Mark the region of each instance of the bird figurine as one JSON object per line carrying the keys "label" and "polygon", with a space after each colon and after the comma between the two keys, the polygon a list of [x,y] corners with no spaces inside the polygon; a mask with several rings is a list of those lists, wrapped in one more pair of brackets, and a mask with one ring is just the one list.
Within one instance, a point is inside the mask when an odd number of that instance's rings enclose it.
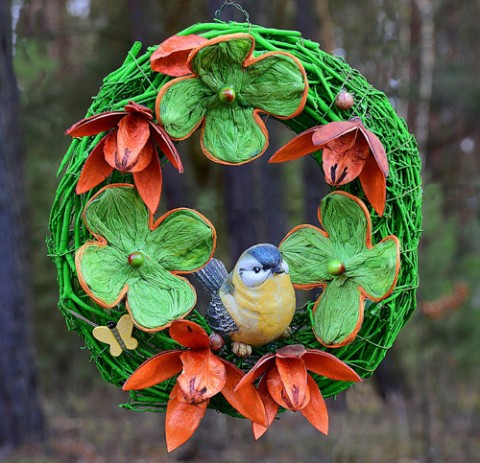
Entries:
{"label": "bird figurine", "polygon": [[232,350],[237,356],[244,357],[251,355],[252,346],[260,346],[289,335],[289,326],[293,318],[296,306],[295,292],[290,279],[288,264],[284,261],[278,248],[271,244],[258,244],[249,248],[240,256],[232,272],[228,273],[224,264],[220,260],[212,259],[205,267],[193,274],[210,294],[212,299],[207,310],[206,319],[213,331],[232,340]]}

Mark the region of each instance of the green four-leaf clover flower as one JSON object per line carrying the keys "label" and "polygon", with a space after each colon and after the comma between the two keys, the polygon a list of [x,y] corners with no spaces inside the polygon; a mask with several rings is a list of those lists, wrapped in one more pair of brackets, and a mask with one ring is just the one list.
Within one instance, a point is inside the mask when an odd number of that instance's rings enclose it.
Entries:
{"label": "green four-leaf clover flower", "polygon": [[156,109],[157,119],[164,127],[169,136],[179,141],[188,137],[202,124],[201,145],[206,156],[213,161],[224,164],[241,164],[255,159],[265,151],[268,145],[268,133],[259,113],[271,114],[280,119],[293,118],[303,110],[308,91],[308,84],[305,72],[299,60],[289,53],[281,52],[269,52],[254,58],[253,53],[255,42],[250,34],[239,33],[220,37],[210,40],[193,50],[188,59],[188,65],[193,75],[177,78],[163,86],[157,98]]}
{"label": "green four-leaf clover flower", "polygon": [[293,229],[280,244],[281,254],[289,265],[292,283],[299,289],[310,289],[314,287],[323,287],[323,291],[313,308],[313,327],[314,333],[319,342],[328,347],[339,347],[351,343],[359,330],[363,321],[364,303],[365,297],[377,302],[387,297],[396,285],[400,264],[399,239],[394,236],[388,236],[374,246],[371,242],[371,222],[369,213],[363,202],[354,196],[342,191],[336,191],[326,196],[322,201],[319,213],[319,218],[324,230],[311,225],[301,225]]}
{"label": "green four-leaf clover flower", "polygon": [[86,227],[96,239],[87,242],[76,252],[76,265],[80,284],[87,294],[102,307],[112,308],[126,298],[126,306],[138,328],[147,331],[157,331],[168,326],[175,320],[186,316],[196,303],[196,294],[192,285],[178,274],[190,273],[204,266],[212,257],[216,243],[216,234],[213,225],[203,216],[195,211],[183,208],[169,211],[155,222],[133,185],[119,184],[109,186],[99,191],[86,206],[84,216]]}

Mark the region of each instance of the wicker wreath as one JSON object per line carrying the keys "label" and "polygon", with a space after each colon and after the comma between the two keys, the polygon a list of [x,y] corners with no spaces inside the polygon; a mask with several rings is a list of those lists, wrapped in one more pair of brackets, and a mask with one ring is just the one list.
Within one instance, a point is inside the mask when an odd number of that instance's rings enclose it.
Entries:
{"label": "wicker wreath", "polygon": [[[371,216],[371,241],[377,244],[392,234],[398,238],[400,250],[400,269],[396,285],[385,298],[368,298],[365,304],[363,323],[354,340],[334,349],[322,346],[312,329],[311,323],[315,300],[296,310],[292,324],[292,336],[254,349],[252,355],[244,358],[236,356],[225,347],[215,354],[226,361],[234,363],[244,373],[248,372],[260,357],[292,344],[301,344],[307,349],[323,350],[330,353],[353,369],[362,378],[370,377],[416,307],[415,292],[418,285],[417,247],[421,231],[421,192],[420,161],[414,137],[408,132],[405,122],[396,115],[386,96],[368,83],[366,79],[342,60],[322,51],[317,43],[304,39],[298,32],[278,30],[248,24],[215,22],[195,25],[181,32],[179,36],[193,35],[210,40],[233,34],[247,34],[255,40],[254,57],[273,52],[289,53],[303,68],[308,82],[308,94],[302,110],[290,118],[278,117],[297,134],[334,122],[349,121],[369,133],[374,133],[385,149],[388,159],[389,172],[386,185],[386,200],[382,214],[377,214],[358,179],[334,189],[347,197],[353,196],[364,201]],[[106,310],[83,290],[75,262],[80,250],[99,233],[85,226],[85,210],[96,193],[110,184],[123,184],[126,192],[132,183],[132,174],[115,171],[95,188],[83,194],[76,194],[77,184],[86,160],[103,139],[104,133],[95,136],[84,136],[73,140],[60,167],[63,173],[51,213],[49,250],[57,268],[60,291],[59,308],[67,323],[68,328],[80,334],[104,380],[120,388],[144,361],[162,352],[181,348],[167,330],[134,330],[135,348],[113,357],[109,346],[99,341],[98,329],[108,331],[112,320],[119,323],[128,310],[121,299]],[[157,47],[151,47],[145,54],[138,56],[142,44],[136,43],[130,51],[123,65],[104,79],[103,85],[88,111],[87,116],[108,112],[119,114],[129,105],[142,105],[154,111],[159,91],[164,94],[172,77],[153,71],[150,64],[151,58]],[[130,392],[130,401],[122,406],[136,410],[165,411],[175,380],[170,379],[148,388]],[[336,395],[352,383],[313,375],[324,397]],[[233,416],[240,416],[220,394],[209,400],[208,407]],[[194,309],[185,317],[210,333],[211,329],[202,314]],[[335,98],[346,93],[354,96],[354,103],[341,108]],[[317,153],[312,156],[322,167],[322,155]],[[162,219],[164,223],[172,218],[173,212]],[[169,161],[176,163],[177,159],[171,154]],[[225,98],[231,97],[227,88]]]}

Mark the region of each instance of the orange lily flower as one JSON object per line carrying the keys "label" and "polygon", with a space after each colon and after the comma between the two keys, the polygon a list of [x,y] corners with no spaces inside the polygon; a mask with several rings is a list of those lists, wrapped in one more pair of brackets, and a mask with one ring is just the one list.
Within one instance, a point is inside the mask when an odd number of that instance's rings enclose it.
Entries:
{"label": "orange lily flower", "polygon": [[322,126],[313,127],[301,133],[280,149],[270,158],[269,162],[276,163],[293,160],[322,149],[322,163],[326,182],[333,186],[340,186],[348,183],[358,177],[367,198],[377,213],[383,215],[386,199],[386,180],[389,170],[385,149],[377,136],[365,128],[360,118],[356,117],[349,121],[332,122]]}
{"label": "orange lily flower", "polygon": [[152,70],[171,76],[177,77],[192,74],[187,64],[188,57],[191,51],[206,42],[207,38],[192,34],[184,36],[174,36],[170,37],[160,44],[156,50],[152,54],[150,58],[151,66]]}
{"label": "orange lily flower", "polygon": [[189,350],[175,350],[162,352],[147,360],[131,375],[123,386],[123,390],[136,390],[151,387],[180,373],[170,395],[166,413],[166,431],[167,451],[172,451],[187,441],[198,427],[206,411],[210,398],[220,392],[235,410],[259,425],[266,425],[266,413],[261,399],[255,388],[250,384],[240,391],[235,391],[235,386],[243,379],[244,373],[231,363],[212,354],[209,336],[199,325],[187,320],[176,320],[170,327],[170,337]]}
{"label": "orange lily flower", "polygon": [[150,109],[131,101],[124,107],[124,111],[111,111],[91,116],[78,122],[68,129],[65,133],[73,137],[81,137],[94,135],[112,129],[106,136],[102,138],[89,155],[84,165],[77,184],[76,193],[81,194],[92,189],[103,181],[116,169],[122,172],[129,172],[133,174],[134,181],[140,196],[152,213],[156,211],[160,201],[162,182],[162,175],[159,157],[156,154],[155,143],[175,167],[182,174],[183,167],[178,153],[173,143],[163,128],[152,121],[153,117]]}
{"label": "orange lily flower", "polygon": [[325,402],[316,382],[306,371],[309,370],[316,374],[336,380],[357,382],[362,380],[355,371],[331,354],[315,349],[305,349],[301,344],[285,346],[277,350],[275,354],[271,353],[263,356],[238,384],[234,390],[240,390],[254,381],[258,377],[262,376],[258,386],[258,391],[264,402],[267,418],[267,426],[254,422],[253,429],[255,439],[261,437],[272,423],[280,407],[295,411],[300,410],[306,419],[317,429],[324,434],[328,434],[328,413]]}

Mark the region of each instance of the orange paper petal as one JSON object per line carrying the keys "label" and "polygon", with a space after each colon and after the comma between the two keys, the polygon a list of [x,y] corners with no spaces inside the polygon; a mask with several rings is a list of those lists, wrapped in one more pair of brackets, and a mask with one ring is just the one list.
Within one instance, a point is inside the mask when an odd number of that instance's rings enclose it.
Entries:
{"label": "orange paper petal", "polygon": [[280,376],[276,368],[276,366],[268,371],[266,377],[267,387],[270,395],[274,401],[284,408],[289,409],[291,404],[287,403],[282,395],[283,389],[283,384]]}
{"label": "orange paper petal", "polygon": [[124,111],[114,111],[110,112],[107,112],[91,116],[76,123],[66,130],[65,134],[75,137],[91,136],[111,129],[116,126],[119,121],[125,116],[126,112]]}
{"label": "orange paper petal", "polygon": [[148,140],[147,142],[138,154],[136,162],[130,165],[127,171],[132,173],[139,172],[145,169],[151,163],[153,156],[158,157],[157,153],[152,142]]}
{"label": "orange paper petal", "polygon": [[368,200],[379,216],[383,215],[386,202],[386,179],[381,169],[373,156],[369,156],[359,177],[363,190]]}
{"label": "orange paper petal", "polygon": [[173,142],[165,131],[162,127],[150,121],[151,137],[159,147],[162,152],[176,169],[181,173],[183,173],[183,166],[178,152]]}
{"label": "orange paper petal", "polygon": [[192,34],[184,36],[173,36],[164,41],[151,56],[150,60],[151,64],[151,68],[155,71],[171,76],[177,77],[186,75],[192,73],[187,64],[188,56],[192,50],[207,41],[206,38]]}
{"label": "orange paper petal", "polygon": [[361,379],[354,370],[347,365],[332,354],[318,350],[308,349],[303,357],[304,362],[307,369],[321,376],[336,380],[357,382],[362,380]]}
{"label": "orange paper petal", "polygon": [[[277,368],[271,368],[267,374],[267,384],[268,390],[272,398],[281,406],[287,409],[292,410],[297,410],[296,404],[291,401],[284,387],[283,380],[279,373]],[[309,391],[306,387],[305,398],[302,404],[302,408],[307,405],[309,401]]]}
{"label": "orange paper petal", "polygon": [[296,359],[301,358],[305,354],[306,350],[304,346],[300,344],[296,344],[292,345],[288,345],[281,348],[277,349],[276,353],[276,357],[281,358],[285,358]]}
{"label": "orange paper petal", "polygon": [[139,162],[139,156],[146,143],[150,136],[150,127],[148,121],[143,117],[133,113],[129,113],[118,123],[117,142],[116,168],[122,172],[129,171]]}
{"label": "orange paper petal", "polygon": [[384,176],[387,177],[389,174],[389,168],[385,150],[382,144],[376,135],[372,132],[367,129],[361,124],[360,130],[362,131],[369,145],[371,152]]}
{"label": "orange paper petal", "polygon": [[271,353],[272,354],[267,354],[259,359],[255,365],[241,380],[236,387],[236,391],[237,390],[247,384],[252,382],[273,366],[273,363],[275,358],[275,354]]}
{"label": "orange paper petal", "polygon": [[321,432],[326,435],[328,434],[329,423],[328,412],[324,399],[316,383],[311,376],[308,376],[308,386],[310,394],[310,400],[307,406],[300,411],[306,419],[317,429]]}
{"label": "orange paper petal", "polygon": [[152,214],[157,210],[161,198],[162,182],[162,173],[158,156],[155,152],[150,163],[145,169],[139,172],[134,172],[133,175],[135,185],[140,196]]}
{"label": "orange paper petal", "polygon": [[76,188],[76,194],[82,194],[90,190],[102,182],[112,173],[113,169],[105,160],[104,152],[105,136],[95,147],[90,154],[84,164]]}
{"label": "orange paper petal", "polygon": [[[315,127],[314,133],[312,137],[313,144],[316,146],[317,150],[322,148],[333,140],[337,139],[346,135],[351,132],[354,132],[358,130],[358,122],[352,121],[339,121],[331,122],[325,125]],[[349,137],[345,137],[345,140],[349,140],[349,145],[344,147],[345,149],[352,146],[355,138]]]}
{"label": "orange paper petal", "polygon": [[152,357],[144,362],[135,370],[122,387],[123,390],[135,390],[148,388],[160,383],[174,376],[180,372],[182,368],[182,363],[180,359],[181,351],[164,351]]}
{"label": "orange paper petal", "polygon": [[258,392],[264,404],[267,421],[267,426],[263,426],[254,422],[252,424],[252,429],[254,436],[256,440],[258,439],[266,432],[273,422],[278,411],[279,406],[272,398],[268,390],[266,376],[264,376],[260,381],[258,387]]}
{"label": "orange paper petal", "polygon": [[182,361],[183,367],[182,374],[178,377],[177,382],[181,389],[187,402],[192,403],[199,403],[217,394],[224,386],[226,382],[226,371],[223,362],[208,349],[200,349],[202,350],[187,351],[183,352],[180,357]]}
{"label": "orange paper petal", "polygon": [[198,427],[206,411],[208,401],[198,404],[189,404],[181,400],[177,400],[175,396],[180,393],[178,385],[174,385],[171,396],[172,396],[167,405],[165,425],[167,448],[168,452],[171,452],[187,441],[193,434]]}
{"label": "orange paper petal", "polygon": [[110,132],[110,133],[104,137],[105,142],[104,143],[104,156],[107,163],[113,168],[117,169],[117,130]]}
{"label": "orange paper petal", "polygon": [[355,136],[356,132],[350,133],[330,142],[324,147],[322,155],[322,165],[326,180],[330,185],[339,186],[350,182],[359,176],[369,155],[369,147],[363,136]]}
{"label": "orange paper petal", "polygon": [[209,347],[209,338],[204,329],[197,324],[187,320],[178,320],[173,322],[169,329],[170,337],[180,344],[188,348],[195,349],[204,349]]}
{"label": "orange paper petal", "polygon": [[291,409],[297,410],[303,408],[308,403],[309,397],[307,386],[307,373],[303,359],[299,358],[286,358],[276,357],[276,366],[282,382],[284,391],[288,398],[284,399],[291,404]]}
{"label": "orange paper petal", "polygon": [[312,138],[314,133],[317,128],[313,127],[301,133],[281,148],[269,159],[269,163],[278,163],[296,159],[319,150],[319,147],[315,146]]}
{"label": "orange paper petal", "polygon": [[267,425],[267,419],[264,405],[256,389],[251,384],[247,384],[238,390],[235,387],[243,377],[244,373],[234,365],[227,361],[222,360],[226,370],[227,378],[226,382],[221,392],[230,405],[245,417],[255,423],[262,425]]}
{"label": "orange paper petal", "polygon": [[154,119],[153,118],[153,111],[149,108],[145,106],[139,104],[133,101],[129,101],[129,102],[124,108],[126,112],[133,113],[140,115],[148,120]]}

